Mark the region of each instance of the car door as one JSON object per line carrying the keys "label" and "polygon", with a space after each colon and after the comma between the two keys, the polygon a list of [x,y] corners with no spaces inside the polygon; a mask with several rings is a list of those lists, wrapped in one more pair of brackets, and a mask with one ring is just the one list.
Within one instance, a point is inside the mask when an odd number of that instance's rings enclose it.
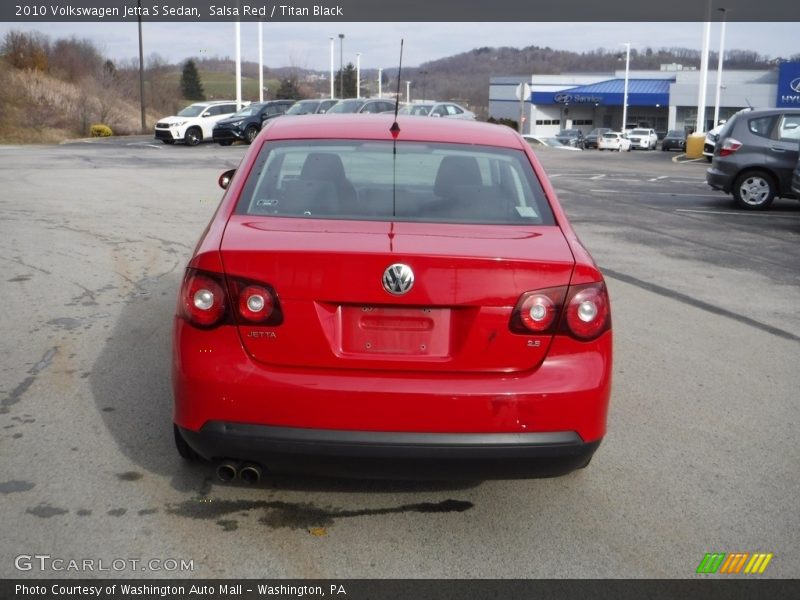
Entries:
{"label": "car door", "polygon": [[793,172],[798,160],[798,145],[800,141],[800,112],[782,113],[776,120],[774,130],[766,150],[766,164],[779,177],[778,193],[785,193],[789,192]]}

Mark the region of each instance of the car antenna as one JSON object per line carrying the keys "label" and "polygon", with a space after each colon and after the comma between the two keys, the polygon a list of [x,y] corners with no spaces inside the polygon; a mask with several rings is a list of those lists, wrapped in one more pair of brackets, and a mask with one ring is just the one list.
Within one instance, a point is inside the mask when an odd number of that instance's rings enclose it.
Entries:
{"label": "car antenna", "polygon": [[392,136],[396,139],[400,131],[400,128],[397,121],[399,109],[400,88],[402,69],[402,58],[404,41],[401,37],[400,56],[397,80],[397,87],[395,107],[394,117],[394,121],[390,129]]}

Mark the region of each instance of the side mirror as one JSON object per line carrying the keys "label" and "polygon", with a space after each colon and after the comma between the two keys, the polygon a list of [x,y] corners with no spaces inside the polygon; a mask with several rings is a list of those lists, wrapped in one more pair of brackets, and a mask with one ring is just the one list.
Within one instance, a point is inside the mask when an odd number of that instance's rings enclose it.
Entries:
{"label": "side mirror", "polygon": [[218,184],[222,189],[226,190],[228,187],[237,169],[231,169],[226,171],[219,176],[218,180]]}

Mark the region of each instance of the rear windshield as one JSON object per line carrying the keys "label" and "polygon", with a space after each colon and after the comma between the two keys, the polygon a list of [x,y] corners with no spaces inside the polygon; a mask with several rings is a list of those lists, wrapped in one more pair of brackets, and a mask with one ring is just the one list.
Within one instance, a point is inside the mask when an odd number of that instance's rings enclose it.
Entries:
{"label": "rear windshield", "polygon": [[293,115],[313,114],[319,105],[319,102],[315,101],[308,102],[298,102],[291,106],[286,112],[286,114]]}
{"label": "rear windshield", "polygon": [[325,141],[311,140],[299,142],[272,142],[263,146],[237,205],[236,214],[307,218],[521,225],[528,224],[553,225],[555,221],[540,184],[525,154],[520,150],[450,144],[398,142],[395,155],[392,142]]}

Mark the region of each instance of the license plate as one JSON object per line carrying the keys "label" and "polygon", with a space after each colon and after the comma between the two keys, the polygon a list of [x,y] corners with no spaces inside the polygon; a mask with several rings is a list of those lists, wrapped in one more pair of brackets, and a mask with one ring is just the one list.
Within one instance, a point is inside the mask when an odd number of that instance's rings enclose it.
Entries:
{"label": "license plate", "polygon": [[341,309],[341,351],[347,354],[424,356],[429,357],[448,357],[450,343],[451,311],[447,308],[403,307],[344,306]]}

